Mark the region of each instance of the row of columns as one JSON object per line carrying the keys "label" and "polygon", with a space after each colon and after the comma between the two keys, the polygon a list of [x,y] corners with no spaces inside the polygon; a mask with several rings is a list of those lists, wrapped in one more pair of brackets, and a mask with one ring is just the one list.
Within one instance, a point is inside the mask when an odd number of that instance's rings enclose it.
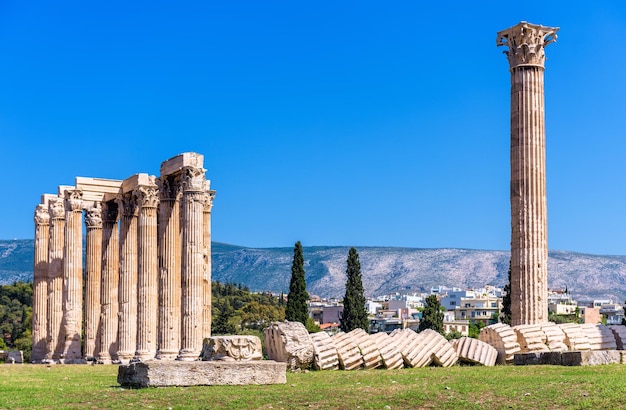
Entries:
{"label": "row of columns", "polygon": [[[59,186],[59,196],[45,195],[35,211],[35,247],[33,313],[33,362],[82,363],[91,358],[101,363],[126,362],[133,360],[167,359],[196,360],[200,354],[203,338],[210,336],[211,308],[210,246],[211,240],[210,218],[214,194],[205,175],[202,154],[184,153],[162,163],[160,178],[139,173],[123,181],[78,178],[75,187]],[[84,273],[83,262],[82,212],[86,225]],[[84,340],[82,325],[84,319]]]}

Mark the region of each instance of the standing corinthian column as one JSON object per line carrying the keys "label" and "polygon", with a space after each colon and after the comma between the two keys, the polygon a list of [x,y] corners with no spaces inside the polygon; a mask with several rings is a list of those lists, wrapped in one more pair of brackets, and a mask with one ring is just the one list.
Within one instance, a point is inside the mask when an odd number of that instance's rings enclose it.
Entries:
{"label": "standing corinthian column", "polygon": [[78,363],[84,363],[81,350],[82,325],[83,313],[83,294],[82,267],[83,255],[82,232],[82,190],[68,189],[65,193],[66,221],[65,233],[64,270],[63,297],[63,320],[65,335],[65,343],[63,355],[63,362],[67,364]]}
{"label": "standing corinthian column", "polygon": [[63,198],[55,197],[49,200],[50,230],[48,269],[48,296],[47,300],[48,324],[47,328],[48,346],[45,361],[54,363],[59,361],[63,353],[64,339],[61,335],[61,329],[63,318],[63,257],[65,221],[65,210]]}
{"label": "standing corinthian column", "polygon": [[547,234],[547,207],[545,161],[544,81],[545,46],[556,40],[558,28],[548,27],[522,22],[497,34],[497,46],[504,45],[508,47],[507,53],[511,74],[511,224],[512,228],[511,249],[511,325],[543,323],[548,321],[547,284],[547,267],[548,257]]}
{"label": "standing corinthian column", "polygon": [[102,241],[102,275],[101,298],[100,335],[98,352],[96,356],[98,363],[109,364],[118,360],[117,353],[118,304],[119,258],[118,203],[112,200],[103,203],[103,209],[102,214],[103,218]]}
{"label": "standing corinthian column", "polygon": [[84,323],[85,327],[84,342],[84,357],[89,360],[95,358],[99,348],[101,303],[102,261],[102,230],[103,226],[101,205],[97,202],[95,206],[85,210],[85,224],[87,229],[86,244],[85,283],[85,302]]}
{"label": "standing corinthian column", "polygon": [[118,339],[118,358],[123,363],[128,363],[134,356],[136,349],[137,321],[137,271],[138,267],[137,254],[137,221],[138,211],[136,195],[132,192],[125,192],[119,202],[121,206],[120,241],[120,255],[119,292],[118,296],[119,304]]}
{"label": "standing corinthian column", "polygon": [[139,204],[138,235],[138,244],[139,260],[138,273],[137,332],[137,345],[135,359],[142,360],[147,360],[155,358],[157,347],[158,280],[157,218],[158,192],[154,176],[149,177],[144,174],[146,178],[142,180],[136,191]]}
{"label": "standing corinthian column", "polygon": [[203,314],[203,339],[211,337],[212,305],[212,280],[211,271],[212,267],[211,262],[211,212],[215,195],[215,191],[210,189],[210,181],[206,179],[203,213],[203,231],[204,255],[203,294],[204,305]]}
{"label": "standing corinthian column", "polygon": [[48,285],[48,258],[49,236],[49,224],[50,216],[46,205],[40,204],[36,207],[34,216],[35,226],[34,270],[33,291],[32,337],[32,347],[31,362],[36,363],[40,363],[44,360],[47,350],[47,324],[48,320],[47,309]]}
{"label": "standing corinthian column", "polygon": [[177,360],[197,360],[202,349],[204,296],[204,287],[203,283],[204,273],[203,215],[206,191],[205,190],[205,169],[196,167],[184,167],[182,171],[183,183],[182,214],[182,315],[181,348]]}

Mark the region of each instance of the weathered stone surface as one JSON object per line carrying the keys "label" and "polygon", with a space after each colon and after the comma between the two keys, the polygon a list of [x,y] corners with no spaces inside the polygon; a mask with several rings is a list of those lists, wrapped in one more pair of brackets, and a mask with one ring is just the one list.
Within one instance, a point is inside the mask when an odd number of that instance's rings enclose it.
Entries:
{"label": "weathered stone surface", "polygon": [[590,350],[617,350],[617,345],[616,340],[614,335],[610,328],[600,324],[581,324],[581,330],[586,334]]}
{"label": "weathered stone surface", "polygon": [[395,340],[386,333],[384,331],[370,335],[370,337],[377,345],[382,358],[384,367],[388,369],[398,369],[404,367],[404,362],[402,356],[399,351]]}
{"label": "weathered stone surface", "polygon": [[432,359],[429,355],[426,364],[420,363],[421,356],[416,358],[419,354],[419,348],[421,341],[421,335],[410,329],[395,329],[390,335],[393,340],[396,341],[398,349],[407,367],[421,367],[429,364]]}
{"label": "weathered stone surface", "polygon": [[622,325],[609,325],[611,326],[607,326],[613,333],[614,336],[616,341],[616,346],[618,350],[623,350],[625,349],[626,341],[626,326]]}
{"label": "weathered stone surface", "polygon": [[565,343],[568,347],[568,351],[575,351],[590,350],[589,341],[585,332],[584,332],[579,324],[569,323],[564,324],[560,324],[559,326],[566,336]]}
{"label": "weathered stone surface", "polygon": [[363,357],[358,347],[348,333],[339,332],[331,338],[337,349],[340,369],[345,370],[353,370],[361,368],[363,365]]}
{"label": "weathered stone surface", "polygon": [[561,357],[561,361],[563,365],[572,366],[603,365],[604,364],[621,363],[621,355],[619,351],[612,350],[604,350],[602,351],[578,351],[562,352]]}
{"label": "weathered stone surface", "polygon": [[215,361],[197,361],[193,362],[177,361],[162,361],[155,360],[143,362],[133,363],[119,367],[117,380],[120,385],[131,387],[156,387],[210,385],[245,385],[286,384],[286,364],[273,361],[235,361],[231,362]]}
{"label": "weathered stone surface", "polygon": [[303,324],[299,322],[293,322],[286,321],[282,322],[273,322],[265,331],[265,343],[267,354],[269,359],[279,362],[284,362],[288,364],[288,368],[292,370],[301,369],[305,369],[311,366],[313,362],[313,344],[309,334]]}
{"label": "weathered stone surface", "polygon": [[310,333],[311,340],[313,344],[314,356],[313,365],[316,370],[335,370],[339,368],[339,361],[337,349],[334,344],[330,336],[325,332]]}
{"label": "weathered stone surface", "polygon": [[348,334],[352,339],[359,349],[363,358],[364,368],[367,369],[373,369],[382,366],[382,359],[378,347],[374,341],[370,339],[368,333],[361,329],[355,329],[348,333]]}
{"label": "weathered stone surface", "polygon": [[521,350],[519,343],[517,341],[517,336],[514,330],[508,325],[502,323],[498,323],[486,327],[482,329],[479,335],[479,340],[487,343],[495,348],[498,352],[497,363],[502,364],[513,362],[515,353],[519,353]]}
{"label": "weathered stone surface", "polygon": [[557,351],[559,352],[568,350],[565,340],[566,336],[559,326],[551,322],[549,322],[540,324],[542,330],[544,333],[546,338],[545,342],[548,347],[551,351]]}
{"label": "weathered stone surface", "polygon": [[545,343],[546,337],[540,325],[520,325],[512,327],[517,335],[517,341],[520,346],[521,352],[533,352],[548,351],[549,349]]}
{"label": "weathered stone surface", "polygon": [[214,336],[204,340],[202,351],[200,356],[202,361],[239,361],[262,360],[262,346],[259,337],[250,335],[235,335],[233,336]]}
{"label": "weathered stone surface", "polygon": [[498,351],[492,346],[477,339],[466,337],[460,337],[462,338],[450,341],[456,352],[460,361],[472,364],[481,364],[485,366],[494,366],[498,356]]}
{"label": "weathered stone surface", "polygon": [[420,347],[422,351],[422,356],[430,355],[433,363],[443,367],[448,367],[454,365],[458,360],[458,356],[453,346],[439,333],[431,329],[426,329],[418,334],[422,335],[421,341],[422,343]]}
{"label": "weathered stone surface", "polygon": [[539,352],[517,353],[514,356],[514,365],[562,365],[561,358],[562,352],[554,351],[556,352]]}
{"label": "weathered stone surface", "polygon": [[4,360],[6,364],[21,364],[24,362],[23,357],[23,352],[21,351],[4,351],[0,350],[0,360]]}

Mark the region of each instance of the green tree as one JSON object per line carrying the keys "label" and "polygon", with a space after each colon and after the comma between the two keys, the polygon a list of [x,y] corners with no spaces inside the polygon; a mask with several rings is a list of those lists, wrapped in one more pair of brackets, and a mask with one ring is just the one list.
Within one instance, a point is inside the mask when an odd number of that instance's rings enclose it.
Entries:
{"label": "green tree", "polygon": [[309,316],[307,302],[309,298],[306,287],[303,251],[300,241],[295,243],[290,285],[285,314],[286,320],[291,321],[296,321],[305,324]]}
{"label": "green tree", "polygon": [[360,328],[368,331],[369,325],[367,312],[365,309],[365,299],[359,257],[356,249],[351,247],[348,254],[346,271],[347,275],[347,279],[345,291],[345,296],[343,300],[344,308],[340,322],[340,327],[342,331],[349,332],[355,329]]}
{"label": "green tree", "polygon": [[510,261],[508,271],[508,283],[504,286],[503,304],[501,318],[501,322],[505,324],[511,325],[511,263]]}
{"label": "green tree", "polygon": [[443,335],[445,334],[443,324],[444,314],[441,308],[442,307],[439,300],[437,299],[436,295],[431,295],[426,298],[426,304],[422,314],[422,317],[419,324],[418,331],[420,332],[426,329],[430,329],[434,330]]}

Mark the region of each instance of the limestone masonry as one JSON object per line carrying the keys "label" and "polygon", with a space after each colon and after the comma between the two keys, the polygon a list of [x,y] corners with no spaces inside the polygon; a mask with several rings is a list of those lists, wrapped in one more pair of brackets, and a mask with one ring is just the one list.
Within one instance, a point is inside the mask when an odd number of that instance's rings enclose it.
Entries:
{"label": "limestone masonry", "polygon": [[[122,180],[77,177],[74,186],[59,186],[57,194],[43,194],[41,203],[35,209],[35,238],[33,316],[32,336],[33,343],[32,362],[37,363],[83,363],[91,359],[103,363],[127,363],[132,360],[164,359],[197,360],[202,349],[203,339],[210,336],[211,310],[211,209],[215,194],[205,176],[203,154],[183,153],[162,163],[159,177],[139,173]],[[86,231],[84,273],[83,268],[83,214]]]}

